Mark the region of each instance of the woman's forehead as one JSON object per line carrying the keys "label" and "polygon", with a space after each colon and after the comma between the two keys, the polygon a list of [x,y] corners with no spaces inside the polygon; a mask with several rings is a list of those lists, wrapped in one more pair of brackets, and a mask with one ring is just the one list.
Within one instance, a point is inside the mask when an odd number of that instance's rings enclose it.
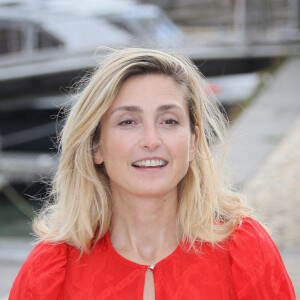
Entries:
{"label": "woman's forehead", "polygon": [[122,85],[116,97],[109,110],[113,110],[118,106],[133,106],[156,105],[156,106],[167,105],[178,102],[178,104],[185,105],[184,94],[182,87],[178,84],[177,84],[173,78],[162,74],[148,74],[131,77],[127,79]]}

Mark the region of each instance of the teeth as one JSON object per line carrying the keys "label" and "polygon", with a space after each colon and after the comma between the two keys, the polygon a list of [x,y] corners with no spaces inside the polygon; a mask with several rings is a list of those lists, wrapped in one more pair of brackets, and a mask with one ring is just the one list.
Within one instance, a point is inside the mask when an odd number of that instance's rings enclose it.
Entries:
{"label": "teeth", "polygon": [[168,163],[162,160],[142,160],[144,161],[140,161],[133,164],[134,166],[141,167],[154,167],[163,166],[167,164]]}

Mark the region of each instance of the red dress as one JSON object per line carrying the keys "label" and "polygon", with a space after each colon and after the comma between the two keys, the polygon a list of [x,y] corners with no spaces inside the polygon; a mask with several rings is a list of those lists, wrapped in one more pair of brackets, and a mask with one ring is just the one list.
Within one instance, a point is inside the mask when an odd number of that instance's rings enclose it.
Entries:
{"label": "red dress", "polygon": [[[167,299],[207,299],[211,300],[218,299],[247,299],[251,300],[268,299],[296,299],[294,290],[277,248],[270,237],[257,221],[250,218],[245,218],[242,225],[237,229],[227,241],[214,248],[208,243],[203,244],[200,255],[192,252],[187,252],[179,245],[173,253],[155,265],[153,271],[156,300]],[[74,300],[119,299],[142,300],[145,274],[148,266],[136,264],[120,256],[111,245],[109,233],[95,245],[90,254],[85,254],[79,259],[79,252],[76,248],[63,244],[51,244],[43,242],[37,245],[30,254],[20,271],[15,281],[10,294],[9,300],[19,300],[70,299]]]}

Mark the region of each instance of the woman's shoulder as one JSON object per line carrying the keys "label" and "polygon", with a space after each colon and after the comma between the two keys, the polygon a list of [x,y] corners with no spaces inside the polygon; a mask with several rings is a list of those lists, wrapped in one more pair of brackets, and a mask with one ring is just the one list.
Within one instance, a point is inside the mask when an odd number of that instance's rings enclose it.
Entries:
{"label": "woman's shoulder", "polygon": [[253,299],[295,299],[295,295],[292,283],[286,270],[279,252],[275,244],[270,236],[263,226],[257,221],[249,217],[243,219],[241,223],[229,238],[228,243],[229,254],[231,259],[231,268],[233,277],[238,294],[241,299],[250,293]]}
{"label": "woman's shoulder", "polygon": [[48,274],[52,272],[57,272],[63,270],[67,262],[67,258],[68,246],[66,243],[52,243],[43,241],[43,242],[38,243],[30,253],[27,258],[22,268],[30,269],[34,269],[35,275],[43,275]]}
{"label": "woman's shoulder", "polygon": [[[260,270],[264,268],[266,264],[272,264],[276,261],[282,262],[280,254],[274,242],[264,227],[257,221],[249,217],[242,219],[242,223],[238,225],[236,229],[229,238],[227,242],[230,255],[233,262],[236,263],[235,267],[240,268],[247,267],[248,270],[252,268],[255,273],[259,272]],[[263,272],[265,271],[261,270]]]}
{"label": "woman's shoulder", "polygon": [[275,244],[270,236],[263,226],[259,222],[254,219],[247,217],[242,220],[241,224],[239,224],[234,232],[232,233],[227,242],[230,255],[233,262],[240,262],[235,267],[243,268],[245,266],[249,271],[249,266],[257,271],[255,272],[259,271],[259,268],[263,268],[263,264],[271,263],[275,260],[281,260],[280,254]]}
{"label": "woman's shoulder", "polygon": [[48,299],[56,299],[65,278],[65,271],[67,260],[68,245],[64,243],[55,243],[41,242],[34,247],[34,248],[28,256],[25,262],[19,272],[12,287],[9,299],[46,299],[44,295],[47,295]]}
{"label": "woman's shoulder", "polygon": [[250,217],[245,217],[242,221],[237,227],[230,237],[229,240],[229,245],[234,247],[245,246],[245,243],[251,243],[254,247],[254,243],[257,246],[261,245],[261,244],[273,246],[273,241],[270,236],[267,232],[265,228],[256,220]]}
{"label": "woman's shoulder", "polygon": [[67,253],[68,246],[66,243],[60,242],[50,242],[42,241],[37,244],[30,253],[25,261],[38,262],[41,260],[43,260],[47,257],[50,259],[56,259],[54,260],[61,259],[62,257],[66,257]]}

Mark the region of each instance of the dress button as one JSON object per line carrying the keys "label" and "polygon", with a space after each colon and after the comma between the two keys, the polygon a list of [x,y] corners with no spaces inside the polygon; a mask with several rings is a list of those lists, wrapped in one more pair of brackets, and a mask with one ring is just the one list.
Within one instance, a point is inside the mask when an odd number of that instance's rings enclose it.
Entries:
{"label": "dress button", "polygon": [[151,264],[148,266],[148,270],[149,269],[153,270],[155,266],[155,264]]}

